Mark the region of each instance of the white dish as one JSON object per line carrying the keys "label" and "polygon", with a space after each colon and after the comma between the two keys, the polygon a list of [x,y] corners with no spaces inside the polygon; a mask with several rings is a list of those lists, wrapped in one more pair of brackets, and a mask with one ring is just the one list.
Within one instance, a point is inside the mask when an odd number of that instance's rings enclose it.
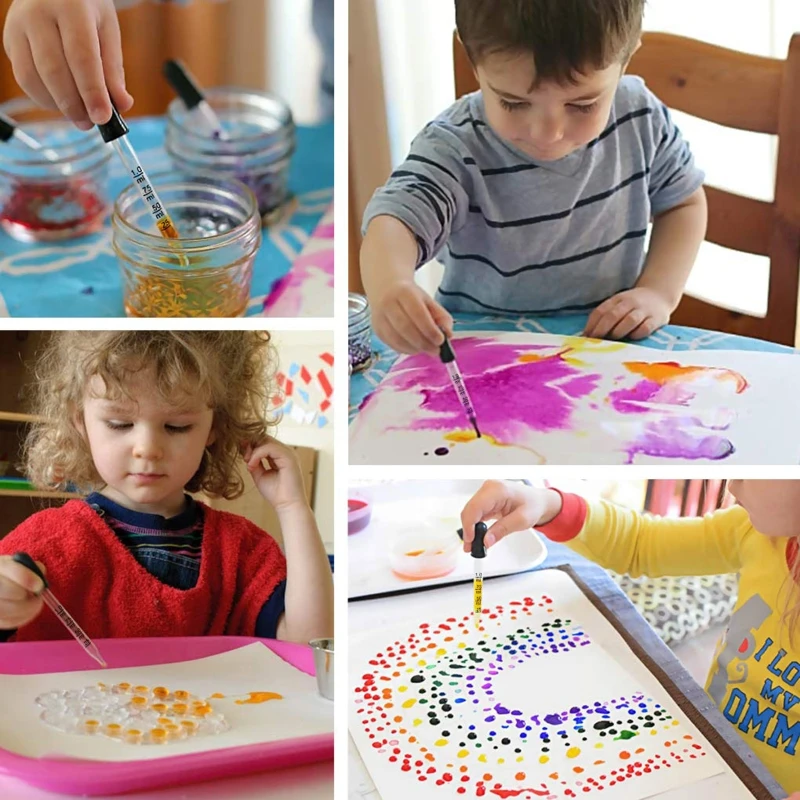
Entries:
{"label": "white dish", "polygon": [[[471,580],[474,574],[473,559],[462,550],[456,531],[461,527],[460,514],[465,504],[481,485],[482,481],[438,481],[397,481],[354,487],[350,492],[370,501],[373,509],[370,523],[361,531],[348,537],[348,597],[353,599],[391,592],[434,586],[440,586]],[[484,578],[517,573],[532,569],[543,562],[547,554],[544,542],[534,531],[513,534],[491,548],[483,564]],[[407,578],[394,572],[416,561],[420,561],[419,574],[439,572],[438,577]],[[424,553],[426,541],[430,543],[428,551]],[[419,553],[414,557],[408,558],[409,553]]]}

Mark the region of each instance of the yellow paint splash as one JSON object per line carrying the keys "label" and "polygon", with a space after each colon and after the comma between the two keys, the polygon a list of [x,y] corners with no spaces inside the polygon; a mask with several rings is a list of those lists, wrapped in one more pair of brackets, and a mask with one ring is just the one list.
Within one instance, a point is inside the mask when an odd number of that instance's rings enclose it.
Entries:
{"label": "yellow paint splash", "polygon": [[406,686],[399,686],[398,689],[399,692],[404,692],[408,690],[408,687]]}
{"label": "yellow paint splash", "polygon": [[[445,434],[444,439],[454,444],[465,443],[477,440],[478,437],[474,430],[455,431]],[[481,437],[481,440],[497,447],[508,447],[512,445],[500,441],[491,435],[483,433]]]}
{"label": "yellow paint splash", "polygon": [[215,693],[210,696],[211,699],[222,699],[226,696],[225,695],[220,693]]}
{"label": "yellow paint splash", "polygon": [[482,755],[478,756],[478,761],[482,763],[487,763],[487,759],[485,754],[480,754]]}
{"label": "yellow paint splash", "polygon": [[549,762],[549,757],[545,755],[541,755],[539,759],[539,763],[541,764],[545,764]]}
{"label": "yellow paint splash", "polygon": [[566,752],[566,756],[569,758],[576,758],[581,752],[580,748],[576,747],[571,747]]}
{"label": "yellow paint splash", "polygon": [[457,752],[457,757],[460,758],[465,758],[469,753],[468,749],[463,749]]}
{"label": "yellow paint splash", "polygon": [[410,708],[417,702],[416,698],[409,698],[409,699],[402,703],[402,707],[405,708]]}
{"label": "yellow paint splash", "polygon": [[416,719],[412,722],[415,727],[420,725],[422,722],[422,720],[420,719]]}
{"label": "yellow paint splash", "polygon": [[448,743],[448,739],[446,739],[442,738],[434,742],[434,745],[439,747],[446,746]]}
{"label": "yellow paint splash", "polygon": [[248,699],[236,700],[235,703],[239,705],[248,704],[258,704],[274,700],[283,699],[282,694],[271,692],[250,692]]}

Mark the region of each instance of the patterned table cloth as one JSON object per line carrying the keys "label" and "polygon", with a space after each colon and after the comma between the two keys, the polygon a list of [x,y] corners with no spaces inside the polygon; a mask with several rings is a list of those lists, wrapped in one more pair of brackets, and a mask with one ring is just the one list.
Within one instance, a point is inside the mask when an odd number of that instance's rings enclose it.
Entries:
{"label": "patterned table cloth", "polygon": [[[101,232],[65,242],[41,244],[21,243],[0,231],[0,316],[45,317],[124,317],[120,272],[111,244],[110,217]],[[286,217],[280,222],[262,231],[263,241],[255,259],[252,290],[247,315],[260,314],[273,288],[288,275],[292,265],[304,249],[333,200],[333,122],[297,129],[297,149],[290,166],[289,187],[295,198]],[[148,175],[172,168],[164,148],[165,120],[160,117],[129,120],[131,143]],[[128,175],[115,153],[111,160],[111,195],[114,199],[127,184]],[[321,281],[318,273],[310,273],[311,279],[327,293],[327,300],[313,305],[332,308],[332,287]],[[297,314],[305,314],[300,305]]]}

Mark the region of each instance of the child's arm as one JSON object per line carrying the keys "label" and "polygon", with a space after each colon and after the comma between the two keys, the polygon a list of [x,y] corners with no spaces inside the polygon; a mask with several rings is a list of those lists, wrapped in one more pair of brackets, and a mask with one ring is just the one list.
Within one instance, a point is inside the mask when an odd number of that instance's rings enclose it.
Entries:
{"label": "child's arm", "polygon": [[[333,636],[333,586],[329,564],[313,513],[306,500],[302,477],[296,457],[290,448],[270,438],[264,443],[244,448],[243,457],[260,493],[273,507],[278,515],[283,535],[287,570],[285,600],[285,611],[278,624],[277,638],[305,643],[314,638]],[[272,469],[265,469],[261,459],[267,460]]]}
{"label": "child's arm", "polygon": [[107,122],[112,114],[111,99],[122,113],[128,111],[134,102],[125,87],[120,32],[113,0],[14,0],[6,17],[3,39],[4,48],[11,62],[16,81],[29,97],[42,107],[59,110],[82,130],[89,130],[93,125]]}
{"label": "child's arm", "polygon": [[633,339],[645,338],[667,323],[679,302],[706,231],[707,211],[705,193],[702,186],[680,204],[654,217],[649,249],[644,268],[634,288],[618,293],[602,303],[591,313],[583,334],[590,337],[619,339],[627,336]]}
{"label": "child's arm", "polygon": [[452,331],[452,319],[447,311],[414,283],[415,270],[433,259],[445,246],[453,233],[465,225],[469,217],[472,178],[464,144],[447,124],[435,122],[425,127],[414,139],[407,158],[392,174],[385,185],[375,192],[364,213],[364,241],[361,251],[361,269],[363,281],[372,310],[373,327],[379,337],[397,351],[407,353],[428,352],[435,355],[443,341],[442,327],[449,335]]}
{"label": "child's arm", "polygon": [[397,352],[406,353],[429,352],[435,356],[444,340],[442,328],[451,336],[453,321],[448,312],[415,283],[414,278],[418,257],[418,243],[412,231],[399,219],[385,214],[372,219],[368,226],[360,253],[361,273],[366,293],[372,308],[372,326],[377,336]]}
{"label": "child's arm", "polygon": [[554,489],[542,489],[496,481],[487,481],[465,507],[461,516],[466,550],[474,535],[474,525],[481,520],[497,519],[489,529],[485,540],[488,547],[511,533],[535,527],[551,539],[563,542],[573,550],[606,568],[635,577],[641,576],[724,574],[739,571],[742,540],[752,528],[746,513],[739,506],[700,518],[667,519],[647,515],[606,502],[589,504],[575,495],[563,495]]}

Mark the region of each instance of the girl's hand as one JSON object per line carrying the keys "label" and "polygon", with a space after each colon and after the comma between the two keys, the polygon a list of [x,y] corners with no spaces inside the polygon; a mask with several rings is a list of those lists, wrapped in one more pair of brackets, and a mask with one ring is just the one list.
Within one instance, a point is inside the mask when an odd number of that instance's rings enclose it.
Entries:
{"label": "girl's hand", "polygon": [[474,528],[477,523],[489,519],[497,520],[489,529],[484,539],[486,547],[490,547],[509,534],[551,521],[561,511],[561,496],[553,490],[528,487],[524,484],[491,480],[484,483],[478,491],[467,503],[461,513],[464,551],[470,553],[471,543],[474,538]]}
{"label": "girl's hand", "polygon": [[[256,445],[248,444],[242,446],[242,455],[260,493],[278,512],[294,507],[308,507],[301,471],[296,457],[292,449],[268,436],[266,441]],[[261,460],[268,462],[269,468],[265,467]]]}
{"label": "girl's hand", "polygon": [[93,124],[106,123],[112,116],[111,98],[122,113],[129,110],[134,101],[125,88],[120,31],[113,0],[14,0],[7,14],[3,38],[4,48],[11,62],[16,81],[29,97],[42,107],[59,110],[82,130],[90,130]]}
{"label": "girl's hand", "polygon": [[[11,630],[19,628],[32,621],[41,612],[43,601],[37,594],[44,588],[41,579],[24,566],[14,561],[11,556],[0,556],[0,629]],[[47,573],[42,563],[36,562],[42,572]]]}

